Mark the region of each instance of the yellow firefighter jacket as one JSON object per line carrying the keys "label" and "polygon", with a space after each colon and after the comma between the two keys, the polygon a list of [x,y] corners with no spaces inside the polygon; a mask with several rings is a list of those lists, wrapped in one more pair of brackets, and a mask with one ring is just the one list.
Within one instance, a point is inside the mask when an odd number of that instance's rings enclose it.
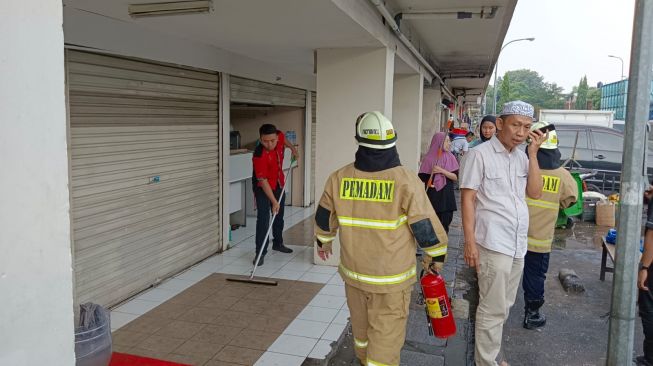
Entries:
{"label": "yellow firefighter jacket", "polygon": [[551,250],[555,227],[559,209],[568,207],[578,199],[578,189],[576,181],[566,169],[562,168],[551,170],[542,169],[541,173],[543,181],[542,197],[536,200],[526,197],[529,213],[528,250],[540,253],[549,253]]}
{"label": "yellow firefighter jacket", "polygon": [[424,252],[436,261],[444,262],[447,249],[447,236],[426,195],[423,184],[416,174],[400,166],[376,172],[366,172],[356,169],[352,163],[332,173],[328,179],[315,216],[315,232],[318,245],[330,247],[338,232],[341,246],[341,261],[339,272],[346,283],[367,292],[386,293],[401,291],[414,283],[416,279],[416,244],[423,248]]}

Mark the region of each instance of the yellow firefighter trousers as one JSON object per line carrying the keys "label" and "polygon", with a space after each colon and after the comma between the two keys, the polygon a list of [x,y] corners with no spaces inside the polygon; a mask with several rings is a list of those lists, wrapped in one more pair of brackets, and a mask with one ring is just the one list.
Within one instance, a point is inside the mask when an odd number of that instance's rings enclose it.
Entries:
{"label": "yellow firefighter trousers", "polygon": [[347,302],[350,312],[356,355],[363,365],[370,366],[395,366],[400,364],[400,352],[404,344],[406,333],[406,327],[411,297],[412,286],[402,291],[391,293],[370,293],[345,284]]}

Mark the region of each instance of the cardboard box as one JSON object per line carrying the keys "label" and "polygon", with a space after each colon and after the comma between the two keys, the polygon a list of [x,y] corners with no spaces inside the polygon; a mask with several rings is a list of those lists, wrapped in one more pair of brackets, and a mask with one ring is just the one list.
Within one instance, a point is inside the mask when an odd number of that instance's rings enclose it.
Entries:
{"label": "cardboard box", "polygon": [[611,202],[606,200],[607,201],[601,201],[596,204],[596,224],[600,226],[606,226],[613,227],[615,226],[616,208],[615,204]]}

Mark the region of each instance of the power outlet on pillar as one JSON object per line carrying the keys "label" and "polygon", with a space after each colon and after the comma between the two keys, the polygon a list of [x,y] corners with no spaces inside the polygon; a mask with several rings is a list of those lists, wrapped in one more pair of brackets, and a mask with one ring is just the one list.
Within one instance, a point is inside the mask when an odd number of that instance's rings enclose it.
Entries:
{"label": "power outlet on pillar", "polygon": [[318,265],[333,266],[338,266],[340,258],[340,247],[339,238],[337,235],[335,239],[332,243],[333,252],[331,256],[325,261],[320,258],[317,253],[317,244],[314,244],[314,264]]}

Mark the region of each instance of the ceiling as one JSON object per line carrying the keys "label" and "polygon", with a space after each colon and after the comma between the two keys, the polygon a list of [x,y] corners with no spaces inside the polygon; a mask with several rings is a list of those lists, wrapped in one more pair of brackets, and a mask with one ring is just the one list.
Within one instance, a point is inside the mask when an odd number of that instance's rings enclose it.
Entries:
{"label": "ceiling", "polygon": [[148,29],[185,38],[206,44],[254,59],[281,65],[306,73],[313,73],[314,49],[325,48],[380,46],[380,42],[344,14],[329,1],[283,0],[266,1],[256,0],[214,0],[214,11],[209,14],[157,17],[133,19],[128,14],[128,4],[160,2],[157,0],[64,0],[65,6],[92,12],[130,23],[136,23]]}
{"label": "ceiling", "polygon": [[[405,18],[400,21],[402,31],[415,36],[431,56],[431,60],[442,78],[444,78],[451,89],[466,89],[468,94],[480,93],[486,87],[513,14],[517,0],[440,0],[436,1],[422,0],[394,0],[387,5],[394,10],[393,15],[403,13]],[[476,13],[483,9],[487,13],[493,5],[498,8],[492,19],[458,19],[454,16],[443,15],[442,13],[464,11]],[[422,12],[437,13],[423,19],[410,19],[404,14]]]}
{"label": "ceiling", "polygon": [[[132,19],[128,14],[128,4],[155,2],[155,0],[63,0],[66,8],[96,14],[123,22],[134,23],[149,30],[172,35],[208,45],[257,60],[270,63],[311,76],[314,69],[314,50],[319,48],[378,47],[383,44],[330,0],[214,0],[214,12],[206,14]],[[483,6],[495,5],[500,7],[494,19],[402,19],[401,29],[407,31],[415,44],[431,55],[433,66],[446,81],[449,88],[472,93],[481,91],[485,88],[512,15],[517,0],[496,0],[491,2],[480,0],[387,0],[389,9],[393,13],[426,10],[467,9],[479,9]],[[397,73],[409,71],[409,67],[399,60],[396,66]]]}

